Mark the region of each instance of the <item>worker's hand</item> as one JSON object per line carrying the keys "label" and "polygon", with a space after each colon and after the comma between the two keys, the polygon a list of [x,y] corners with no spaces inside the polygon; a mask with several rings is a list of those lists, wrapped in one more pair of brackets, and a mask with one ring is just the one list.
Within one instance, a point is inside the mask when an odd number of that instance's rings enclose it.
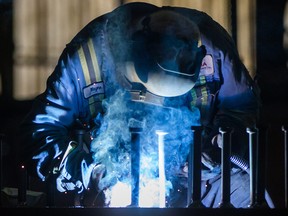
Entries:
{"label": "worker's hand", "polygon": [[87,189],[91,179],[91,174],[96,164],[93,162],[92,155],[83,150],[83,148],[78,146],[77,142],[71,141],[64,155],[61,163],[59,167],[59,175],[56,181],[58,191],[62,192],[74,190],[78,191],[79,194],[85,189]]}
{"label": "worker's hand", "polygon": [[201,156],[201,161],[203,165],[204,165],[211,170],[215,169],[214,168],[219,166],[219,164],[212,160],[212,158],[207,153],[203,152]]}
{"label": "worker's hand", "polygon": [[212,139],[208,137],[206,140],[207,140],[206,145],[205,143],[205,148],[202,150],[201,159],[202,164],[210,170],[213,170],[218,167],[221,161],[221,157],[222,139],[222,135],[218,133],[217,135],[212,136],[211,135]]}

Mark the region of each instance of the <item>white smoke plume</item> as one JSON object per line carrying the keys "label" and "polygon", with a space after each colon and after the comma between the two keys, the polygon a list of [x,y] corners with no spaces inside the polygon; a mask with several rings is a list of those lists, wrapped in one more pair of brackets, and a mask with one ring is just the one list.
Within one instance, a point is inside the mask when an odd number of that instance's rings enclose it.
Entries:
{"label": "white smoke plume", "polygon": [[[104,100],[103,104],[106,109],[106,114],[96,121],[101,121],[101,126],[94,131],[95,137],[92,142],[90,151],[94,152],[94,162],[106,165],[106,174],[99,183],[100,190],[106,190],[107,202],[111,202],[115,193],[113,194],[112,188],[120,184],[128,185],[127,189],[131,190],[131,153],[131,134],[128,128],[135,127],[141,127],[140,142],[140,167],[141,185],[151,185],[158,177],[158,147],[156,130],[161,130],[167,132],[164,142],[165,168],[167,187],[167,196],[169,196],[169,190],[173,189],[173,183],[177,178],[177,174],[186,161],[189,151],[189,147],[193,140],[193,134],[191,128],[194,125],[199,125],[199,110],[189,110],[187,106],[180,106],[172,108],[151,105],[139,102],[135,102],[131,101],[129,92],[123,90],[119,90],[112,96]],[[146,191],[142,190],[142,194],[147,194],[151,187]]]}

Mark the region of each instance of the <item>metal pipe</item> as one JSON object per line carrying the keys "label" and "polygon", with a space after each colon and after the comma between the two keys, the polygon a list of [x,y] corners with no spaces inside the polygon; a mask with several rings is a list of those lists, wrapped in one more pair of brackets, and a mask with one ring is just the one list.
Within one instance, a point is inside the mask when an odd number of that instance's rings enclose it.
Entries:
{"label": "metal pipe", "polygon": [[285,174],[284,179],[285,201],[284,205],[286,209],[287,207],[288,209],[288,143],[287,130],[288,126],[287,125],[283,125],[282,128],[283,133],[284,131],[284,176]]}
{"label": "metal pipe", "polygon": [[[188,181],[187,200],[188,208],[190,208],[205,207],[201,201],[201,157],[202,149],[201,151],[202,139],[202,127],[200,126],[192,126],[193,136],[194,134],[193,143],[190,144],[190,148],[188,164]],[[192,204],[191,202],[192,199]]]}
{"label": "metal pipe", "polygon": [[248,207],[251,208],[253,208],[256,202],[256,169],[255,171],[256,165],[256,160],[257,158],[256,149],[258,141],[258,129],[254,127],[255,128],[247,128],[246,131],[249,135],[249,158],[250,176],[250,202]]}
{"label": "metal pipe", "polygon": [[50,207],[54,207],[55,205],[55,198],[56,182],[56,174],[54,174],[54,173],[50,171],[50,173],[47,179],[46,189],[47,193],[47,206]]}
{"label": "metal pipe", "polygon": [[[83,149],[85,144],[84,142],[84,138],[86,131],[83,129],[76,129],[75,132],[76,139],[79,147]],[[84,195],[85,191],[84,189],[82,193],[75,192],[74,201],[74,206],[77,207],[83,207],[84,205]]]}
{"label": "metal pipe", "polygon": [[231,204],[230,200],[231,175],[230,177],[231,164],[230,158],[231,152],[231,133],[233,132],[232,128],[228,127],[220,127],[219,130],[222,136],[221,160],[221,200],[219,206],[219,208],[230,208],[235,207]]}
{"label": "metal pipe", "polygon": [[26,206],[27,202],[25,201],[27,201],[26,197],[27,193],[27,173],[26,166],[24,164],[20,164],[19,169],[19,175],[18,192],[18,206]]}
{"label": "metal pipe", "polygon": [[164,146],[164,136],[168,133],[160,130],[155,132],[158,136],[158,154],[159,160],[158,158],[159,176],[159,207],[161,207],[162,208],[166,206],[166,180],[165,169],[165,165]]}
{"label": "metal pipe", "polygon": [[[3,152],[1,151],[3,151],[2,147],[3,143],[4,134],[0,134],[0,183],[1,191],[2,193],[3,185],[3,160],[2,156],[3,158]],[[2,197],[1,195],[0,202],[0,206],[2,206]]]}
{"label": "metal pipe", "polygon": [[140,173],[140,134],[142,130],[141,128],[131,128],[130,126],[131,138],[131,176],[132,174],[131,202],[130,207],[134,207],[132,206],[138,207],[139,205],[139,193],[140,187],[139,189]]}

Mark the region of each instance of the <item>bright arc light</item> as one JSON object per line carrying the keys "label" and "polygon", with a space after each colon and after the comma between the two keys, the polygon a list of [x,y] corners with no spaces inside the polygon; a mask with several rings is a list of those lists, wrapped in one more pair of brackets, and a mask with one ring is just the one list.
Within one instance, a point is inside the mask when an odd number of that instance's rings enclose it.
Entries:
{"label": "bright arc light", "polygon": [[106,190],[105,193],[106,197],[110,197],[110,202],[109,206],[112,207],[123,207],[128,206],[131,202],[131,185],[129,184],[118,181],[116,185],[115,184],[111,190]]}
{"label": "bright arc light", "polygon": [[[161,130],[156,130],[155,132],[158,137],[158,164],[159,176],[151,177],[146,176],[142,174],[140,180],[139,203],[139,207],[153,207],[166,208],[166,186],[171,187],[170,182],[166,182],[165,167],[164,142],[164,136],[169,133]],[[126,207],[130,205],[132,200],[131,197],[131,187],[130,182],[124,182],[118,181],[114,186],[106,190],[105,194],[109,201],[109,207]],[[142,161],[150,158],[142,155]],[[143,170],[148,167],[142,167]]]}
{"label": "bright arc light", "polygon": [[159,169],[159,206],[160,208],[164,208],[165,207],[166,197],[166,180],[165,171],[164,152],[164,136],[169,133],[159,130],[157,130],[156,133],[158,136],[158,145]]}

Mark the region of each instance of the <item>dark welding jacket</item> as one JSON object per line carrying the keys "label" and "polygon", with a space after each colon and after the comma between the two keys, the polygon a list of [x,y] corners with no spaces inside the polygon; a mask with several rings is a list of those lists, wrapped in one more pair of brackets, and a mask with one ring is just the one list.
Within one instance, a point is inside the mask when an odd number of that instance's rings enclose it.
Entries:
{"label": "dark welding jacket", "polygon": [[[166,9],[181,13],[195,22],[199,27],[201,35],[201,43],[206,46],[207,54],[203,61],[199,78],[195,86],[187,95],[191,107],[197,106],[203,114],[201,117],[203,125],[207,126],[209,134],[205,137],[212,137],[218,133],[217,128],[220,119],[228,123],[232,122],[246,126],[255,123],[255,115],[257,111],[258,100],[255,94],[253,82],[244,66],[240,61],[237,51],[231,39],[226,31],[206,14],[193,9],[170,7],[159,8],[153,5],[142,3],[130,3],[122,6],[111,12],[97,18],[92,21],[78,33],[66,47],[60,57],[57,65],[47,81],[47,88],[43,93],[36,97],[32,108],[21,126],[21,132],[22,140],[20,154],[20,160],[27,163],[31,173],[36,173],[44,181],[55,167],[59,166],[69,142],[74,139],[72,135],[74,130],[78,128],[91,129],[97,114],[103,112],[101,104],[102,100],[112,95],[117,89],[127,85],[117,64],[126,58],[122,56],[130,42],[129,36],[137,19],[156,11]],[[84,156],[79,153],[79,158],[74,160],[75,163],[80,163]]]}

